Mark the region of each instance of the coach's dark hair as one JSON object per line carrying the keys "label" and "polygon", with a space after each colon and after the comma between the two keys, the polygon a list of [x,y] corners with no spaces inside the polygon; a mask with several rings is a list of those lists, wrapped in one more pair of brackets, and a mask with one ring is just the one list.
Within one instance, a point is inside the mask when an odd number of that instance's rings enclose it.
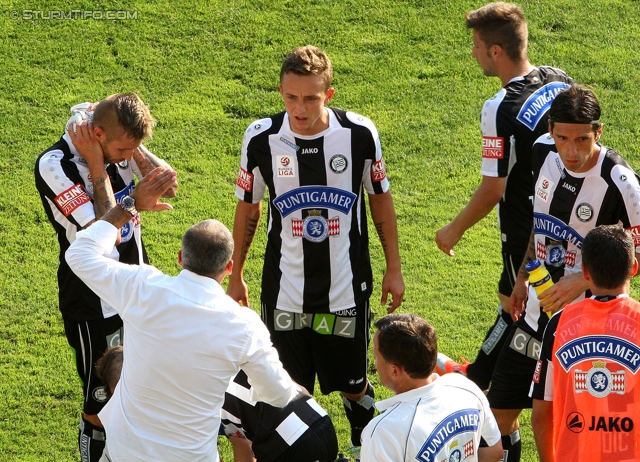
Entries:
{"label": "coach's dark hair", "polygon": [[232,234],[222,223],[216,220],[210,219],[199,222],[186,231],[182,239],[182,264],[183,268],[200,275],[215,278],[222,274],[231,258],[233,253],[234,245]]}
{"label": "coach's dark hair", "polygon": [[375,321],[374,325],[378,330],[377,344],[379,353],[387,362],[396,364],[402,367],[411,378],[426,378],[434,371],[437,359],[437,338],[435,330],[427,321],[413,314],[390,314]]}
{"label": "coach's dark hair", "polygon": [[118,130],[122,129],[127,137],[140,141],[151,138],[152,134],[152,129],[156,123],[154,119],[151,115],[149,109],[135,92],[110,95],[100,102],[95,108],[92,120],[95,127],[101,127],[107,135],[109,141],[119,134]]}
{"label": "coach's dark hair", "polygon": [[333,75],[332,64],[325,52],[311,45],[295,48],[286,58],[282,66],[280,74],[280,82],[282,82],[283,77],[288,71],[298,75],[316,75],[321,76],[325,85],[325,91],[331,87]]}
{"label": "coach's dark hair", "polygon": [[620,287],[632,276],[635,254],[635,245],[633,237],[619,225],[602,225],[593,229],[586,235],[582,247],[582,263],[587,269],[597,287],[604,289],[615,289]]}
{"label": "coach's dark hair", "polygon": [[485,5],[477,10],[466,12],[466,27],[477,31],[479,37],[487,47],[497,45],[504,49],[508,57],[515,62],[527,60],[528,28],[523,10],[515,4],[500,2],[496,2]]}
{"label": "coach's dark hair", "polygon": [[98,360],[95,365],[97,377],[107,386],[106,394],[110,397],[120,379],[123,362],[123,345],[117,345],[106,350],[102,356]]}
{"label": "coach's dark hair", "polygon": [[594,131],[596,134],[600,126],[600,122],[601,110],[599,102],[593,91],[579,85],[572,85],[571,87],[557,94],[551,105],[549,112],[550,127],[553,131],[554,123],[591,124]]}

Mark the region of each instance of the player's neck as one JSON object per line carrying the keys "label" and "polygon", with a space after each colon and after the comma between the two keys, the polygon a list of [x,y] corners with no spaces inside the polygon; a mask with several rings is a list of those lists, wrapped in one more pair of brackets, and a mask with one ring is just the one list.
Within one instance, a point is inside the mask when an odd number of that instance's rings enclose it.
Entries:
{"label": "player's neck", "polygon": [[535,67],[530,63],[528,59],[517,62],[506,60],[498,71],[498,75],[501,80],[503,86],[505,86],[514,78],[524,76],[530,73]]}

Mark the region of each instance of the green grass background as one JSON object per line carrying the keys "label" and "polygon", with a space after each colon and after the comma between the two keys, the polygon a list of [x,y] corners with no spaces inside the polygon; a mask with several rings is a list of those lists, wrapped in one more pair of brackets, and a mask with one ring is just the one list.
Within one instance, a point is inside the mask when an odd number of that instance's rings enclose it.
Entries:
{"label": "green grass background", "polygon": [[[59,139],[71,105],[123,91],[137,90],[159,122],[148,147],[179,171],[180,190],[171,213],[146,214],[143,218],[145,239],[152,262],[167,273],[177,274],[176,254],[183,231],[196,221],[215,216],[231,228],[236,200],[233,194],[243,133],[250,121],[283,110],[277,88],[281,59],[294,47],[310,43],[325,49],[334,63],[336,94],[331,105],[361,113],[374,120],[380,133],[397,212],[407,295],[400,311],[420,314],[437,327],[442,352],[472,359],[495,315],[497,281],[500,269],[499,238],[495,212],[468,232],[458,245],[454,259],[441,254],[433,242],[435,230],[448,222],[465,204],[479,182],[480,146],[479,115],[483,102],[501,88],[498,78],[485,78],[471,56],[471,36],[464,26],[464,13],[484,3],[464,0],[310,0],[298,3],[289,0],[58,2],[15,2],[0,0],[0,178],[0,256],[0,461],[78,461],[75,439],[82,398],[57,306],[56,286],[57,244],[34,187],[33,164],[39,153]],[[557,66],[596,91],[603,106],[604,143],[617,149],[635,168],[640,168],[638,137],[640,3],[636,0],[521,0],[530,24],[530,57],[533,63]],[[258,307],[260,271],[264,247],[264,221],[250,255],[246,275],[253,307]],[[131,20],[79,19],[50,19],[53,11],[127,11]],[[348,446],[348,427],[337,395],[319,399],[334,418],[342,449]],[[385,261],[379,244],[374,237],[372,251],[376,289],[372,303],[376,316],[384,313],[377,303]],[[527,413],[523,419],[523,461],[536,460]],[[380,398],[390,396],[372,373],[370,377]],[[224,460],[232,460],[227,444],[221,443]]]}

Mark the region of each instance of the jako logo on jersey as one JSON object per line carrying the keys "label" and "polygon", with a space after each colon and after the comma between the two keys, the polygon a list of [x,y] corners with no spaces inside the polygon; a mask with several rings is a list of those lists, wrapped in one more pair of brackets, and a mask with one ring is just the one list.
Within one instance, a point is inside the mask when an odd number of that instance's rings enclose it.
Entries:
{"label": "jako logo on jersey", "polygon": [[236,184],[239,187],[247,192],[252,192],[253,186],[254,175],[250,173],[242,168],[240,168]]}
{"label": "jako logo on jersey", "polygon": [[580,362],[591,359],[601,359],[603,358],[611,360],[622,365],[635,374],[640,367],[640,346],[618,337],[603,335],[593,335],[577,338],[567,343],[558,349],[555,354],[560,364],[566,372],[574,365]]}
{"label": "jako logo on jersey", "polygon": [[632,419],[628,417],[622,417],[624,418],[617,417],[591,416],[591,422],[588,428],[589,431],[618,432],[631,432],[634,428],[634,423]]}
{"label": "jako logo on jersey", "polygon": [[301,152],[301,154],[316,154],[319,152],[318,148],[303,148]]}
{"label": "jako logo on jersey", "polygon": [[569,242],[578,248],[582,247],[583,237],[578,232],[561,220],[546,214],[535,212],[534,215],[534,230],[535,234],[541,234],[556,240]]}
{"label": "jako logo on jersey", "polygon": [[567,416],[566,421],[567,427],[571,432],[576,433],[581,433],[584,429],[585,422],[583,415],[577,412],[572,412]]}
{"label": "jako logo on jersey", "polygon": [[383,181],[386,177],[386,170],[385,165],[383,159],[381,159],[373,163],[371,169],[372,180],[375,182]]}
{"label": "jako logo on jersey", "polygon": [[562,187],[574,193],[576,192],[576,187],[568,183],[564,182],[563,181]]}
{"label": "jako logo on jersey", "polygon": [[517,116],[517,120],[519,121],[532,131],[534,130],[539,121],[543,118],[557,94],[570,87],[565,82],[551,82],[531,94],[522,106]]}
{"label": "jako logo on jersey", "polygon": [[91,198],[80,183],[78,183],[56,196],[54,200],[64,215],[67,217],[74,211],[85,203],[91,202]]}
{"label": "jako logo on jersey", "polygon": [[357,196],[351,192],[332,187],[324,186],[306,186],[291,190],[275,198],[273,202],[275,206],[279,211],[283,218],[295,211],[305,208],[327,208],[336,210],[346,215],[351,209]]}
{"label": "jako logo on jersey", "polygon": [[283,137],[280,137],[280,141],[297,151],[301,148],[294,143]]}
{"label": "jako logo on jersey", "polygon": [[447,417],[435,427],[416,456],[416,460],[423,462],[429,462],[437,460],[436,457],[447,444],[456,437],[466,432],[477,432],[479,424],[480,412],[476,409],[465,409],[455,412]]}
{"label": "jako logo on jersey", "polygon": [[499,137],[483,136],[482,149],[482,158],[499,159],[504,159],[504,137]]}

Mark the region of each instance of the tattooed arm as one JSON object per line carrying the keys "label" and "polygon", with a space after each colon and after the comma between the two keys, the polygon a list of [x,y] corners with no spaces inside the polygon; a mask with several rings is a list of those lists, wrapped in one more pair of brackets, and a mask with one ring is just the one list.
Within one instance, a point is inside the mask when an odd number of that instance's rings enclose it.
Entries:
{"label": "tattooed arm", "polygon": [[[380,194],[369,194],[369,200],[372,217],[375,226],[385,255],[386,265],[386,272],[383,279],[381,305],[388,305],[387,312],[392,313],[402,303],[405,290],[405,286],[401,271],[401,263],[399,251],[397,223],[393,202],[390,192]],[[389,293],[392,299],[388,301]]]}
{"label": "tattooed arm", "polygon": [[528,273],[525,268],[529,258],[533,260],[536,259],[535,249],[534,230],[532,229],[531,235],[525,256],[520,266],[510,299],[510,310],[512,318],[515,321],[521,316],[524,311],[527,299],[528,287]]}
{"label": "tattooed arm", "polygon": [[[111,183],[104,162],[104,155],[100,144],[93,132],[93,124],[90,122],[76,125],[76,133],[71,126],[67,132],[74,146],[78,152],[87,163],[90,171],[91,180],[93,185],[93,202],[95,215],[95,219],[88,223],[87,227],[102,217],[114,207],[116,206],[116,202]],[[119,235],[118,242],[121,240]]]}
{"label": "tattooed arm", "polygon": [[[143,177],[145,176],[154,169],[158,167],[162,167],[166,170],[173,170],[167,162],[159,158],[148,150],[144,145],[140,145],[133,153],[133,159],[140,170]],[[176,195],[178,188],[177,178],[173,185],[166,191],[162,197],[166,198],[170,198]]]}
{"label": "tattooed arm", "polygon": [[261,214],[261,203],[253,204],[242,201],[239,201],[237,205],[233,228],[234,250],[232,258],[233,262],[233,269],[228,282],[227,294],[233,299],[244,306],[249,306],[248,301],[248,289],[243,277],[243,272],[248,252],[254,238]]}

